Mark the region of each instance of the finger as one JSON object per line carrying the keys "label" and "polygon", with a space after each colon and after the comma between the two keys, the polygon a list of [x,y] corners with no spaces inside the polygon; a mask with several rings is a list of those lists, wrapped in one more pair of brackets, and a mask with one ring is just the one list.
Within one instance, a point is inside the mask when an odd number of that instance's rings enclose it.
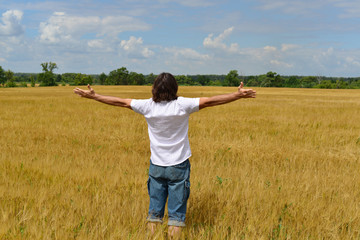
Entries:
{"label": "finger", "polygon": [[256,93],[251,89],[247,89],[246,94],[250,97],[254,97]]}
{"label": "finger", "polygon": [[80,96],[83,96],[84,95],[84,91],[82,89],[76,88],[75,90],[74,88],[74,93]]}
{"label": "finger", "polygon": [[75,88],[77,89],[74,89],[74,91],[79,92],[83,90],[79,88]]}
{"label": "finger", "polygon": [[91,87],[89,83],[87,86],[90,91],[93,89]]}
{"label": "finger", "polygon": [[241,82],[239,88],[243,88],[243,82]]}

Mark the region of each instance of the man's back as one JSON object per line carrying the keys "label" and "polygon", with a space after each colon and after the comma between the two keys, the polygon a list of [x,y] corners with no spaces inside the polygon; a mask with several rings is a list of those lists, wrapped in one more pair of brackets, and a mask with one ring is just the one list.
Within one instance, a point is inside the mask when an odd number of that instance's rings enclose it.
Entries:
{"label": "man's back", "polygon": [[148,129],[150,141],[151,155],[151,159],[154,164],[161,166],[169,166],[179,164],[186,160],[191,156],[191,152],[188,137],[188,120],[190,114],[199,110],[199,98],[188,98],[178,97],[178,99],[170,101],[164,101],[157,103],[151,99],[141,100],[133,100],[131,103],[131,108],[136,112],[144,115],[148,124]]}

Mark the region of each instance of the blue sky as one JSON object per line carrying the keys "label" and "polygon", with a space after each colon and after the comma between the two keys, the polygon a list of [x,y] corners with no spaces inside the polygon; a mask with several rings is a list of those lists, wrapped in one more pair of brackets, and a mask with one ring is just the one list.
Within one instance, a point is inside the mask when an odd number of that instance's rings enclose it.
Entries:
{"label": "blue sky", "polygon": [[243,75],[256,75],[274,71],[282,75],[303,75],[349,77],[360,77],[360,1],[356,0],[222,0],[80,0],[43,1],[0,0],[0,66],[15,72],[41,72],[41,63],[51,61],[58,64],[57,73],[71,72],[93,74],[107,73],[123,66],[130,71],[146,74],[166,71],[175,74],[225,74],[234,69]]}

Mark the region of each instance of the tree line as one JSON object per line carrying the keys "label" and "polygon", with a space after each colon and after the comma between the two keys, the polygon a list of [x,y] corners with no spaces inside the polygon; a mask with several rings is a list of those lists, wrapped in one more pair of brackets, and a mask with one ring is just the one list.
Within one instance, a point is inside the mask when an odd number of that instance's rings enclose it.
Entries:
{"label": "tree line", "polygon": [[[5,71],[0,65],[0,87],[56,86],[97,84],[95,85],[152,85],[157,75],[152,73],[145,75],[134,72],[129,72],[128,68],[122,67],[112,71],[108,74],[103,73],[90,75],[79,73],[69,73],[57,74],[53,71],[58,68],[56,63],[50,62],[41,63],[42,73],[15,73],[10,70]],[[265,74],[260,75],[244,76],[239,74],[237,70],[230,70],[228,74],[224,75],[176,75],[175,77],[180,85],[195,86],[238,86],[242,80],[246,86],[255,87],[277,87],[300,88],[315,88],[338,89],[360,89],[360,77],[354,78],[335,77],[313,76],[282,76],[274,72],[270,71]]]}

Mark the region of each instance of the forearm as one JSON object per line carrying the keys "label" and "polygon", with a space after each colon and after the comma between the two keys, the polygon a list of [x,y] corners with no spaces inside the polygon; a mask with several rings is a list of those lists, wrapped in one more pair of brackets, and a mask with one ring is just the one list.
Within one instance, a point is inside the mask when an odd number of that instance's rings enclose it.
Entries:
{"label": "forearm", "polygon": [[200,98],[200,109],[203,108],[208,107],[215,106],[228,103],[239,99],[243,97],[237,92],[233,92],[235,93],[232,93],[220,95],[210,97]]}
{"label": "forearm", "polygon": [[124,99],[116,97],[110,96],[106,96],[98,94],[95,94],[91,99],[104,103],[110,105],[122,107],[131,108],[131,99]]}

